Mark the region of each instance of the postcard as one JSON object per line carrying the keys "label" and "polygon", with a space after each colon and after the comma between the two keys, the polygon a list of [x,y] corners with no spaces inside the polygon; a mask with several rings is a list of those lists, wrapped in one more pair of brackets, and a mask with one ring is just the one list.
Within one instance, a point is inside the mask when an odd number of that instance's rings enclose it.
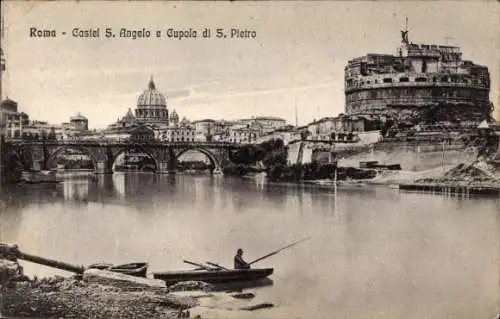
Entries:
{"label": "postcard", "polygon": [[0,317],[115,318],[416,318],[498,318],[500,313],[500,73],[499,2],[489,1],[437,1],[405,2],[379,1],[11,1],[1,2],[0,173]]}

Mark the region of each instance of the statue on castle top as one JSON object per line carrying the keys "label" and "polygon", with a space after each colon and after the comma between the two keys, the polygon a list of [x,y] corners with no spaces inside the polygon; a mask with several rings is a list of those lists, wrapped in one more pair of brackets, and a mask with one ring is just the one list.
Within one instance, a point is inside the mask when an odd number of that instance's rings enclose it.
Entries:
{"label": "statue on castle top", "polygon": [[404,30],[401,30],[402,41],[403,43],[407,43],[409,42],[408,39],[408,31],[406,30],[402,31]]}

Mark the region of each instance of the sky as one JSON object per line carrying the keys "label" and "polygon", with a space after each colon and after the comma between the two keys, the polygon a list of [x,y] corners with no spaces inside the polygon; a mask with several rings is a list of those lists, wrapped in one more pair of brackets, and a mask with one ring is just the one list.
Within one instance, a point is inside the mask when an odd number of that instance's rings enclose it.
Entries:
{"label": "sky", "polygon": [[[4,3],[4,38],[2,42],[7,68],[2,80],[2,97],[17,100],[20,109],[34,119],[56,124],[68,121],[69,117],[79,112],[87,117],[91,128],[104,128],[124,115],[129,108],[134,109],[139,95],[147,88],[149,80],[152,75],[157,88],[166,95],[169,111],[175,109],[179,116],[193,120],[206,118],[231,119],[254,116],[279,116],[294,124],[296,109],[299,125],[327,116],[335,116],[344,111],[344,68],[348,60],[369,53],[395,53],[407,15],[410,42],[461,46],[464,58],[489,67],[492,83],[491,99],[500,110],[500,11],[500,4],[494,1],[356,2],[333,1],[329,2],[169,2],[165,1],[137,2],[122,1],[104,2],[28,2],[11,0]],[[138,30],[145,28],[152,32],[148,39],[104,38],[104,28]],[[234,38],[216,39],[216,28],[250,30],[256,31],[256,38]],[[72,38],[72,28],[100,28],[100,38]],[[164,35],[169,28],[180,30],[197,30],[198,38],[170,39]],[[30,38],[30,28],[57,30],[56,38]],[[204,27],[212,30],[212,38],[200,38]],[[156,30],[163,32],[159,39],[155,34]]]}

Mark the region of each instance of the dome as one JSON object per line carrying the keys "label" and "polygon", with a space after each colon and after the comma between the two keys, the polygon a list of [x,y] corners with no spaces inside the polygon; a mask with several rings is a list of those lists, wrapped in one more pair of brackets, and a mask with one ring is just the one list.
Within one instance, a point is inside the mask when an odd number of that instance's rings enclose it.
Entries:
{"label": "dome", "polygon": [[170,119],[175,120],[173,119],[178,120],[179,118],[179,117],[175,110],[174,109],[170,115]]}
{"label": "dome", "polygon": [[71,117],[70,120],[71,121],[87,121],[87,118],[81,115],[79,111],[76,115]]}
{"label": "dome", "polygon": [[1,108],[7,110],[14,112],[17,112],[18,107],[18,103],[12,100],[7,97],[6,99],[1,102]]}
{"label": "dome", "polygon": [[129,108],[127,113],[126,114],[122,119],[123,120],[135,120],[135,117],[132,112],[130,108]]}
{"label": "dome", "polygon": [[148,89],[143,92],[139,97],[137,103],[137,108],[167,108],[165,96],[156,89],[155,84],[152,78],[149,83]]}

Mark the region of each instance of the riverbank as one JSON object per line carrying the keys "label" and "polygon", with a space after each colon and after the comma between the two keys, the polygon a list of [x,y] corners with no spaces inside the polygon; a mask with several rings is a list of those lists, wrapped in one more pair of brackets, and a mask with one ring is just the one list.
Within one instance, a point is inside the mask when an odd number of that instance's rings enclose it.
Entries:
{"label": "riverbank", "polygon": [[131,291],[111,285],[90,284],[84,281],[71,278],[53,277],[40,280],[36,279],[25,281],[15,282],[4,290],[3,297],[2,314],[10,316],[35,317],[80,318],[179,318],[179,311],[196,305],[196,300],[191,298],[181,298],[167,293],[145,289],[137,291]]}
{"label": "riverbank", "polygon": [[[229,313],[239,318],[251,318],[256,316],[253,311],[273,308],[273,304],[266,302],[255,302],[255,293],[249,292],[242,293],[222,292],[216,292],[213,286],[200,282],[182,282],[170,287],[163,287],[139,285],[133,282],[137,278],[130,278],[131,282],[110,280],[110,276],[106,274],[106,280],[99,278],[99,270],[96,275],[80,278],[73,277],[67,278],[58,276],[40,279],[34,278],[12,279],[4,288],[2,294],[1,314],[14,317],[63,318],[159,318],[167,319],[180,318],[226,318],[225,313]],[[6,265],[5,261],[0,260],[0,265]]]}
{"label": "riverbank", "polygon": [[[419,171],[395,170],[370,170],[377,173],[373,178],[352,178],[344,176],[342,179],[327,178],[303,180],[291,181],[273,181],[279,183],[294,183],[314,185],[325,187],[347,187],[354,186],[358,187],[369,186],[383,186],[397,188],[401,185],[414,185],[415,190],[421,189],[423,192],[427,189],[460,189],[471,190],[472,194],[477,189],[480,194],[481,190],[490,189],[496,190],[500,189],[500,170],[487,162],[481,160],[468,164],[450,165]],[[250,179],[268,179],[265,173],[247,175],[244,177]]]}
{"label": "riverbank", "polygon": [[[55,276],[40,279],[36,277],[30,278],[24,274],[23,268],[18,261],[19,252],[16,245],[0,244],[0,315],[20,317],[92,318],[191,318],[190,309],[198,306],[197,312],[202,313],[205,308],[238,311],[251,311],[274,307],[269,303],[252,304],[255,293],[232,293],[216,292],[216,287],[206,283],[193,281],[180,282],[167,287],[163,280],[131,276],[121,273],[97,269],[81,269],[78,275],[70,277]],[[199,313],[192,318],[202,318]],[[238,287],[241,292],[243,287]],[[204,301],[200,302],[201,297]]]}

